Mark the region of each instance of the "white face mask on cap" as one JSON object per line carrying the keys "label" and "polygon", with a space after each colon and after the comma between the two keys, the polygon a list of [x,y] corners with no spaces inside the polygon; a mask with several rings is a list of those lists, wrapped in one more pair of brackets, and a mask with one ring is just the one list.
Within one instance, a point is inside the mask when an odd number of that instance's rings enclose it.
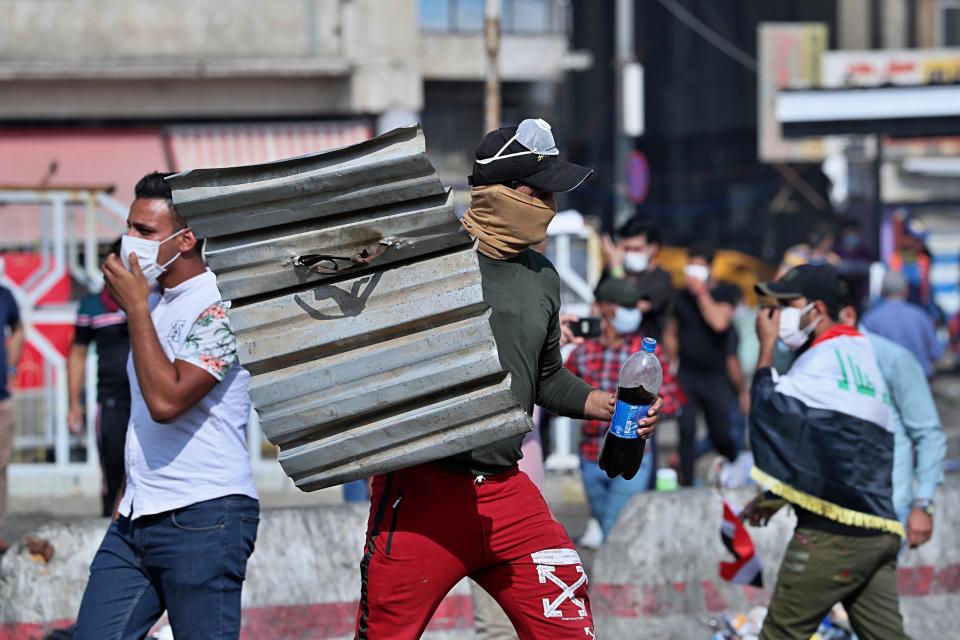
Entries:
{"label": "white face mask on cap", "polygon": [[811,334],[822,318],[818,319],[801,329],[800,324],[802,317],[815,307],[814,303],[810,303],[803,308],[787,307],[781,309],[778,336],[785,346],[792,351],[800,349],[809,339]]}
{"label": "white face mask on cap", "polygon": [[626,271],[633,273],[640,273],[645,271],[649,265],[649,256],[646,252],[638,251],[628,251],[624,253],[623,260],[623,265]]}
{"label": "white face mask on cap", "polygon": [[610,322],[614,329],[621,335],[626,334],[634,333],[638,331],[643,316],[642,311],[638,308],[630,308],[618,306],[613,317]]}
{"label": "white face mask on cap", "polygon": [[[514,136],[507,141],[491,158],[477,159],[476,163],[481,165],[488,164],[495,161],[513,157],[531,154],[552,156],[560,154],[553,137],[551,125],[542,119],[526,119],[520,123]],[[528,150],[507,154],[503,153],[515,140]]]}
{"label": "white face mask on cap", "polygon": [[130,254],[135,252],[140,267],[148,283],[152,286],[156,284],[159,277],[165,272],[167,267],[181,255],[180,251],[172,258],[162,265],[158,265],[157,261],[160,245],[174,238],[184,232],[187,228],[183,228],[162,241],[151,240],[125,235],[121,239],[121,260],[124,267],[130,271]]}

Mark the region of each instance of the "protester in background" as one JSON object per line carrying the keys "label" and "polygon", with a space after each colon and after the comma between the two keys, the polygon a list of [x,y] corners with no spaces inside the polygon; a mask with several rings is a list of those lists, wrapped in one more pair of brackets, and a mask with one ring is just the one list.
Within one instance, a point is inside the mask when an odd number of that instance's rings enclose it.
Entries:
{"label": "protester in background", "polygon": [[[129,336],[125,315],[110,295],[108,288],[104,287],[99,293],[90,294],[81,301],[77,316],[74,338],[68,357],[67,368],[69,402],[68,425],[72,433],[79,434],[85,425],[82,397],[85,384],[86,360],[90,344],[95,342],[97,357],[97,388],[96,437],[102,475],[101,496],[102,502],[101,515],[106,518],[112,515],[124,477],[124,450],[130,411],[130,388],[126,368],[129,351]],[[119,255],[121,242],[118,238],[110,250],[112,254]]]}
{"label": "protester in background", "polygon": [[[864,330],[861,326],[860,331],[869,338],[877,358],[877,363],[890,394],[892,414],[895,427],[895,447],[893,467],[893,505],[899,519],[906,529],[908,545],[917,547],[930,540],[933,531],[934,499],[937,488],[943,479],[943,463],[947,449],[947,442],[934,399],[920,363],[907,349],[886,338]],[[860,312],[858,296],[852,295],[840,315],[842,323],[856,328]]]}
{"label": "protester in background", "polygon": [[869,285],[869,272],[872,256],[864,241],[860,222],[855,219],[847,219],[841,226],[840,235],[833,251],[841,258],[838,268],[840,273],[852,288],[852,292],[862,301],[867,297]]}
{"label": "protester in background", "polygon": [[944,346],[937,338],[935,328],[929,315],[919,306],[907,301],[908,289],[907,281],[902,273],[890,270],[884,275],[881,291],[883,299],[877,306],[866,313],[863,318],[863,326],[872,333],[885,337],[909,350],[919,361],[927,378],[932,378],[935,373],[934,362],[944,353]]}
{"label": "protester in background", "polygon": [[728,379],[735,398],[730,411],[730,432],[735,445],[739,449],[746,447],[746,417],[749,412],[750,403],[749,386],[743,371],[739,356],[740,338],[736,326],[731,325],[728,340],[726,360]]}
{"label": "protester in background", "polygon": [[[746,449],[746,418],[749,413],[750,398],[748,384],[743,372],[739,356],[739,334],[735,325],[732,325],[728,334],[726,362],[727,376],[733,396],[729,411],[729,433],[739,452],[735,465],[729,465],[724,457],[719,457],[714,468],[715,480],[727,489],[749,483],[749,469],[752,464],[752,459]],[[714,450],[710,437],[699,439],[696,449],[695,460]]]}
{"label": "protester in background", "polygon": [[776,275],[778,279],[790,269],[803,264],[811,264],[815,265],[828,264],[836,267],[840,265],[841,259],[832,249],[834,242],[834,233],[831,224],[821,222],[816,225],[812,231],[808,234],[805,242],[792,246],[785,251]]}
{"label": "protester in background", "polygon": [[[361,596],[357,619],[357,639],[413,640],[420,637],[441,600],[466,575],[487,590],[507,613],[521,638],[581,639],[595,634],[582,562],[564,528],[554,520],[538,488],[517,467],[523,438],[518,436],[430,464],[422,465],[375,477],[366,545],[361,565]],[[549,260],[529,248],[541,242],[556,211],[553,193],[573,190],[593,173],[588,169],[559,160],[549,123],[532,119],[488,133],[476,149],[470,208],[461,220],[466,230],[477,239],[484,301],[492,308],[490,323],[503,367],[512,374],[511,391],[523,409],[532,414],[534,404],[569,417],[610,420],[615,402],[614,395],[592,388],[563,368],[559,346],[560,281]],[[639,428],[643,437],[651,437],[662,402],[656,402]],[[548,565],[551,579],[542,577]]]}
{"label": "protester in background", "polygon": [[887,260],[889,269],[903,274],[908,284],[906,299],[910,302],[921,307],[934,317],[940,313],[933,305],[930,277],[932,262],[932,258],[925,244],[926,232],[922,223],[919,219],[909,216],[902,208],[894,214],[892,222],[895,248]]}
{"label": "protester in background", "polygon": [[[886,399],[888,392],[870,340],[838,319],[849,295],[834,268],[826,265],[801,265],[774,282],[758,285],[758,293],[776,299],[780,307],[760,309],[756,323],[760,351],[752,389],[750,425],[751,444],[756,461],[753,478],[780,501],[761,496],[746,507],[741,516],[756,525],[765,523],[783,500],[791,504],[798,515],[796,529],[785,555],[760,636],[761,640],[807,640],[836,603],[841,601],[860,640],[894,640],[905,638],[896,589],[896,563],[903,531],[893,506],[894,425]],[[777,377],[772,368],[777,339],[800,354],[788,372]]]}
{"label": "protester in background", "polygon": [[[567,369],[594,387],[612,393],[617,393],[619,374],[624,362],[632,355],[640,351],[643,337],[637,330],[640,325],[640,312],[636,305],[639,294],[626,281],[609,278],[600,283],[595,293],[594,314],[601,318],[601,337],[594,339],[587,339],[571,353],[566,362]],[[630,481],[618,476],[612,479],[599,466],[599,458],[604,437],[609,427],[609,421],[585,420],[582,425],[582,435],[580,441],[580,465],[584,487],[593,517],[599,522],[604,538],[609,535],[622,509],[632,496],[649,488],[657,463],[651,453],[653,438],[647,440],[644,457],[638,472]],[[674,415],[683,402],[682,396],[663,359],[659,344],[656,353],[661,359],[664,376],[660,392],[663,403],[662,414]]]}
{"label": "protester in background", "polygon": [[[17,364],[21,358],[24,336],[18,306],[11,292],[0,285],[0,330],[6,335],[0,335],[0,363],[4,368],[0,378],[0,532],[5,524],[7,493],[7,468],[11,460],[13,448],[14,426],[13,404],[8,386],[9,381],[17,375]],[[0,536],[0,555],[8,549],[7,542]]]}
{"label": "protester in background", "polygon": [[619,240],[615,245],[609,236],[603,237],[603,247],[607,262],[607,275],[617,279],[624,279],[634,287],[639,296],[637,306],[643,314],[640,329],[640,334],[660,341],[669,316],[673,298],[673,289],[670,274],[658,265],[658,259],[661,248],[661,236],[659,227],[636,216],[626,223],[619,232]]}
{"label": "protester in background", "polygon": [[685,486],[692,486],[696,456],[697,419],[699,411],[703,412],[713,448],[731,463],[737,458],[738,447],[730,432],[730,410],[736,400],[732,389],[727,367],[733,316],[741,292],[735,285],[713,281],[711,273],[713,252],[704,246],[692,246],[688,252],[688,263],[684,270],[686,287],[675,295],[673,321],[668,325],[663,344],[670,360],[678,360],[678,381],[687,402],[679,416],[680,438],[680,482]]}
{"label": "protester in background", "polygon": [[[205,268],[200,242],[175,208],[164,174],[152,173],[137,183],[119,258],[111,254],[102,268],[110,294],[127,316],[132,352],[128,365],[132,402],[126,445],[126,482],[118,513],[95,556],[77,620],[76,639],[143,638],[165,609],[177,640],[240,637],[241,592],[247,560],[253,549],[259,518],[259,506],[244,433],[250,412],[249,374],[239,365],[234,335],[213,274]],[[151,313],[148,300],[155,284],[161,287],[160,299]]]}

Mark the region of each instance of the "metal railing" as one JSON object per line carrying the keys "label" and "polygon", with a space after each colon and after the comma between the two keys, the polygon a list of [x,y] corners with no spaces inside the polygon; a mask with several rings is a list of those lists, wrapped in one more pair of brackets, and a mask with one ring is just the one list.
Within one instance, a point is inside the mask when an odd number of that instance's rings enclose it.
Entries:
{"label": "metal railing", "polygon": [[[575,212],[562,213],[548,231],[548,241],[545,252],[554,264],[561,281],[562,312],[585,316],[590,314],[594,288],[599,280],[602,272],[599,234]],[[579,421],[563,417],[554,417],[551,422],[551,450],[545,462],[546,469],[553,471],[566,472],[579,470]],[[572,348],[563,350],[567,356]]]}
{"label": "metal railing", "polygon": [[[98,290],[103,284],[96,258],[105,226],[114,238],[122,231],[127,212],[102,189],[1,188],[0,193],[0,222],[6,212],[26,209],[37,228],[31,232],[38,240],[30,245],[15,248],[35,250],[40,256],[37,269],[18,283],[0,268],[0,284],[10,290],[19,307],[25,343],[40,353],[43,385],[38,388],[14,390],[15,437],[14,442],[14,467],[29,466],[48,469],[52,466],[62,470],[70,467],[82,474],[93,474],[95,467],[95,411],[88,412],[86,435],[79,437],[71,436],[67,428],[68,393],[67,386],[66,357],[39,328],[44,326],[57,325],[72,326],[76,319],[76,302],[65,301],[57,304],[40,304],[68,275],[90,290]],[[92,351],[87,366],[87,405],[96,406],[96,369]],[[88,257],[81,262],[81,254]]]}

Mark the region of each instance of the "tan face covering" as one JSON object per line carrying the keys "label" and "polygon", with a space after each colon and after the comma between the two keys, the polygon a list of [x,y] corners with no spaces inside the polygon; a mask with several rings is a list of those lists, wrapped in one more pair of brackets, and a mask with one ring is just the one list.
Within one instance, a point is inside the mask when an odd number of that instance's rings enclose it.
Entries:
{"label": "tan face covering", "polygon": [[545,240],[547,227],[556,213],[556,204],[551,194],[548,201],[525,195],[504,185],[487,185],[473,188],[471,205],[461,222],[469,234],[479,240],[478,251],[491,258],[501,260],[512,258],[527,248]]}

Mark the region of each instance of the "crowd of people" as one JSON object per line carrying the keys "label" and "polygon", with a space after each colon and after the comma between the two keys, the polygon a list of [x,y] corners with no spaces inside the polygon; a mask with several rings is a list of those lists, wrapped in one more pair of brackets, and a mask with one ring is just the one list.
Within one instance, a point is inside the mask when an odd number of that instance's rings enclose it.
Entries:
{"label": "crowd of people", "polygon": [[[902,538],[915,547],[932,536],[934,499],[947,446],[929,385],[940,350],[928,312],[911,302],[909,279],[892,264],[884,281],[882,302],[861,316],[862,288],[822,231],[788,252],[776,279],[756,286],[765,303],[755,319],[760,350],[752,383],[742,372],[735,315],[745,292],[717,278],[712,247],[689,246],[680,289],[659,261],[663,242],[658,226],[636,218],[603,243],[606,268],[594,294],[598,333],[574,338],[560,313],[560,278],[548,260],[536,250],[556,212],[554,194],[575,189],[592,171],[560,159],[550,126],[540,119],[485,135],[475,153],[470,206],[461,223],[476,242],[484,299],[491,309],[490,325],[514,395],[527,413],[546,411],[582,420],[580,468],[587,501],[604,537],[610,533],[629,498],[654,487],[658,462],[655,432],[661,417],[676,418],[679,454],[670,462],[684,487],[695,484],[697,459],[712,450],[731,465],[749,448],[755,461],[752,477],[763,492],[740,515],[758,527],[788,503],[799,515],[761,637],[808,639],[831,607],[842,602],[862,639],[903,637],[894,573]],[[69,361],[70,429],[79,433],[93,410],[104,480],[102,510],[113,518],[93,561],[74,632],[76,638],[142,638],[165,610],[177,638],[239,637],[241,588],[257,534],[260,509],[244,435],[250,410],[248,375],[239,362],[227,308],[203,259],[202,242],[174,206],[165,174],[152,173],[138,182],[125,233],[102,265],[106,288],[82,300]],[[369,500],[370,512],[363,551],[356,638],[419,638],[447,591],[467,576],[486,594],[474,594],[481,638],[595,638],[586,574],[576,547],[541,495],[543,454],[537,432],[357,483],[345,490],[349,499]],[[609,478],[597,462],[615,405],[619,370],[645,338],[655,338],[664,376],[660,396],[639,426],[647,450],[640,471],[631,479]],[[12,333],[0,356],[7,363],[4,382],[18,360],[23,331],[12,296],[0,288],[0,320]],[[0,525],[13,426],[8,389],[0,383]],[[85,360],[91,343],[98,353],[97,407],[83,407]],[[863,257],[847,226],[839,249],[850,261]],[[576,343],[565,360],[560,346]],[[850,580],[832,580],[839,567]],[[701,420],[708,438],[697,440]]]}

